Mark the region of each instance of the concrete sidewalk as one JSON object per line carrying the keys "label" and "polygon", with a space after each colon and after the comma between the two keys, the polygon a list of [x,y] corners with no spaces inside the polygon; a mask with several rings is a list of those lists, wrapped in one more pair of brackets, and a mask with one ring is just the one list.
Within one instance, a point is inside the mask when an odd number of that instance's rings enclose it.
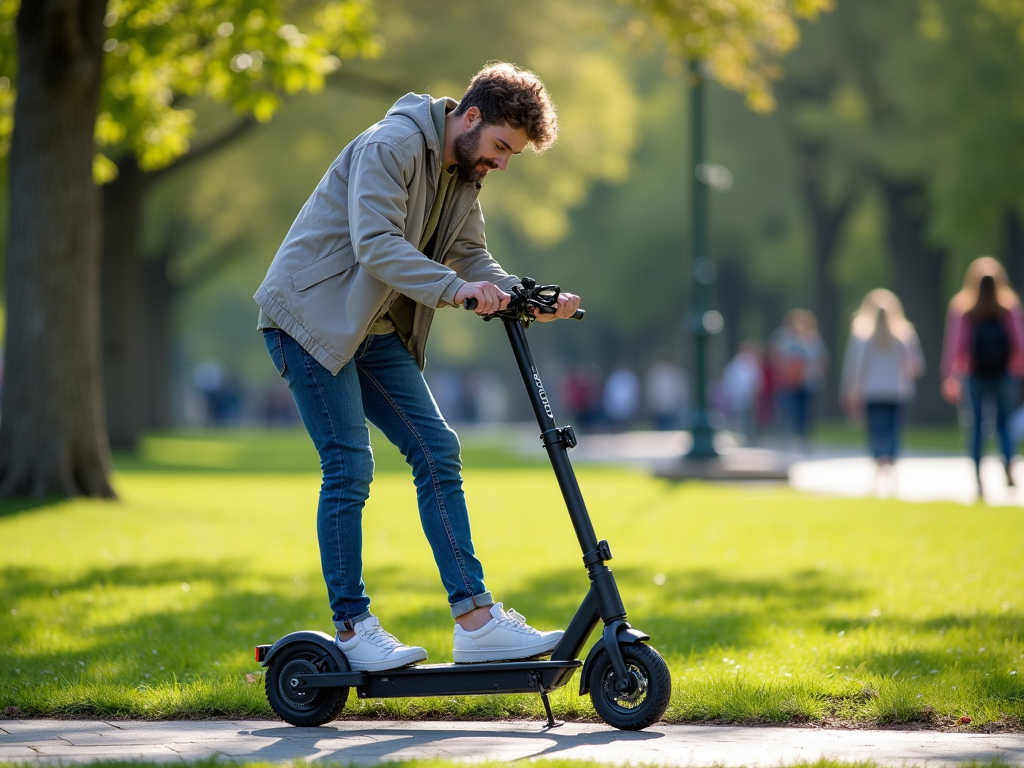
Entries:
{"label": "concrete sidewalk", "polygon": [[902,731],[836,730],[798,727],[657,726],[641,732],[621,732],[604,725],[571,723],[549,730],[539,721],[493,722],[423,722],[341,721],[319,728],[296,728],[274,721],[127,722],[116,721],[0,720],[0,760],[44,764],[71,764],[103,759],[171,761],[216,758],[234,761],[325,761],[366,764],[418,758],[438,758],[474,762],[489,760],[506,762],[547,758],[589,760],[618,765],[643,764],[674,766],[778,766],[827,758],[848,762],[870,761],[887,766],[953,766],[963,762],[999,760],[1008,765],[1024,766],[1024,734],[985,734]]}
{"label": "concrete sidewalk", "polygon": [[[972,461],[964,455],[906,453],[887,474],[879,476],[874,463],[862,449],[815,447],[807,453],[801,454],[777,448],[742,448],[728,433],[723,433],[716,444],[726,455],[731,451],[741,459],[740,463],[764,468],[766,477],[774,473],[794,489],[826,496],[869,496],[890,497],[912,502],[949,501],[964,504],[976,504],[979,500]],[[618,434],[590,434],[581,436],[579,446],[569,455],[574,464],[616,464],[634,466],[664,477],[686,478],[677,466],[690,446],[690,434],[680,431],[654,432],[637,431]],[[982,474],[985,504],[999,506],[1024,506],[1024,463],[1018,467],[1018,487],[1008,487],[1001,460],[993,455],[983,459]],[[520,445],[523,453],[536,449],[524,430]],[[756,479],[756,472],[734,472],[736,480]],[[714,477],[710,480],[730,480],[728,476]]]}

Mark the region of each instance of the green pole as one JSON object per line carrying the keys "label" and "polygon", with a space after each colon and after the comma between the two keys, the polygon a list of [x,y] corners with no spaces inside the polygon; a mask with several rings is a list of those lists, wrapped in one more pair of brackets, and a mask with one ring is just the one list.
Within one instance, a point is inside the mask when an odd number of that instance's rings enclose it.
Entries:
{"label": "green pole", "polygon": [[705,159],[704,120],[705,79],[701,60],[693,59],[690,63],[692,158],[692,243],[694,278],[693,310],[690,323],[694,346],[694,372],[695,390],[694,411],[691,424],[692,446],[686,458],[702,460],[719,456],[713,444],[714,430],[709,420],[707,403],[708,351],[708,338],[719,329],[710,330],[708,320],[711,287],[715,279],[715,268],[708,251],[707,234],[708,224],[707,183],[702,172]]}

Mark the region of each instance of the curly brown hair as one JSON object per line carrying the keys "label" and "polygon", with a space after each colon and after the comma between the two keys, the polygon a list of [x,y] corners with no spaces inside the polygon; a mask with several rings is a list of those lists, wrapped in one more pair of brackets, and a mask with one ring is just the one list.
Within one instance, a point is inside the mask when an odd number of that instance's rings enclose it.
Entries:
{"label": "curly brown hair", "polygon": [[542,153],[555,143],[558,131],[558,123],[555,108],[539,78],[533,73],[514,64],[503,62],[494,62],[487,65],[474,76],[455,113],[460,116],[473,106],[479,108],[484,124],[507,124],[515,128],[523,128],[536,153]]}

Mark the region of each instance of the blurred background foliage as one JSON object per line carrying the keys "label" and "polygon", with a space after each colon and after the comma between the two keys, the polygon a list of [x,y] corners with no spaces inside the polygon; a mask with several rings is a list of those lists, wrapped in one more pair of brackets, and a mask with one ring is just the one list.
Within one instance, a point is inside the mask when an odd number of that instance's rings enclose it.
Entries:
{"label": "blurred background foliage", "polygon": [[[526,153],[505,173],[488,179],[482,198],[490,247],[508,271],[559,284],[583,296],[587,320],[544,327],[531,337],[540,366],[553,372],[586,360],[605,370],[623,362],[641,370],[657,358],[689,362],[685,322],[691,288],[689,122],[684,54],[703,53],[720,83],[709,92],[709,160],[730,169],[735,184],[712,199],[711,248],[718,267],[715,302],[727,321],[713,345],[716,371],[744,337],[765,338],[794,305],[815,310],[834,362],[842,356],[851,312],[866,291],[881,285],[897,291],[919,331],[929,366],[914,413],[917,420],[952,421],[955,413],[938,398],[938,356],[944,308],[970,260],[986,252],[1002,258],[1016,287],[1024,284],[1024,237],[1019,216],[1024,198],[1024,34],[1024,6],[1014,0],[860,0],[732,3],[724,21],[713,3],[529,0],[513,5],[456,0],[427,4],[406,0],[279,6],[211,3],[200,10],[208,33],[201,46],[163,49],[152,22],[160,4],[111,2],[111,76],[120,89],[155,88],[158,107],[179,114],[180,138],[168,142],[142,125],[148,116],[107,105],[98,127],[101,177],[122,170],[127,156],[146,174],[219,140],[216,150],[147,182],[139,222],[140,263],[158,271],[169,308],[168,338],[145,337],[142,348],[167,348],[170,410],[145,416],[148,428],[182,420],[197,365],[213,360],[254,399],[276,383],[256,328],[254,293],[297,211],[340,150],[407,91],[460,96],[472,74],[488,60],[512,60],[541,74],[558,106],[563,130],[558,144],[542,158]],[[501,329],[452,310],[437,313],[427,371],[487,367],[514,378]],[[133,39],[167,54],[162,66],[141,74],[115,69],[130,61]],[[203,88],[174,81],[173,72],[192,67],[246,73],[245,88],[230,78],[209,78]],[[288,12],[289,28],[236,21]],[[275,66],[257,66],[252,50],[278,45]],[[0,79],[0,129],[8,113],[12,81]],[[0,56],[11,55],[11,24],[0,25]],[[107,235],[122,225],[107,210]],[[331,13],[349,13],[345,26],[333,23]],[[143,295],[138,313],[156,303]],[[13,0],[0,0],[10,20]],[[821,400],[833,408],[834,387]]]}

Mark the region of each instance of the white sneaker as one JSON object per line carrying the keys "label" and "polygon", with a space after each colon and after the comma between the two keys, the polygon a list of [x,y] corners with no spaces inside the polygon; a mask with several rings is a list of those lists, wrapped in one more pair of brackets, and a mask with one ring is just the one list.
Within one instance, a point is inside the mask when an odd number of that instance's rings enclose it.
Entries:
{"label": "white sneaker", "polygon": [[563,636],[564,630],[540,632],[526,624],[524,617],[513,610],[504,611],[501,602],[490,607],[491,620],[479,630],[467,631],[457,624],[454,629],[453,656],[455,663],[520,660],[549,653]]}
{"label": "white sneaker", "polygon": [[424,648],[404,645],[392,635],[383,629],[378,618],[371,616],[353,625],[354,636],[348,640],[341,641],[336,634],[335,643],[344,653],[353,670],[378,671],[393,669],[426,660],[428,655]]}

